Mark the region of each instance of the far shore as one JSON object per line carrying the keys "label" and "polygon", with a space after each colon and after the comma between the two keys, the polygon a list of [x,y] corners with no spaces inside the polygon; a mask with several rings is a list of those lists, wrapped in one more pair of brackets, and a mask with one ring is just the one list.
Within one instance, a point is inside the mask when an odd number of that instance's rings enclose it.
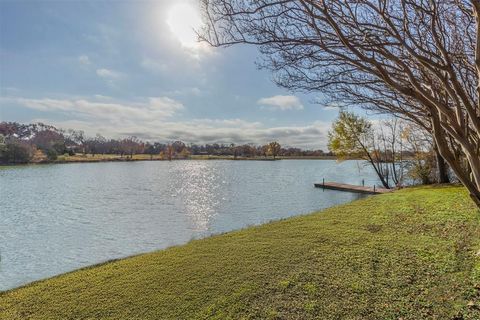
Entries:
{"label": "far shore", "polygon": [[63,156],[59,156],[57,160],[47,160],[35,161],[27,163],[14,163],[0,164],[0,166],[34,165],[41,164],[55,164],[78,163],[118,162],[154,161],[166,161],[189,160],[222,160],[245,161],[267,161],[290,160],[337,160],[336,156],[279,156],[275,158],[271,157],[240,157],[228,156],[206,155],[193,155],[183,158],[174,158],[170,160],[168,159],[162,158],[156,155],[152,157],[146,154],[138,154],[131,156],[123,156],[112,154],[98,154],[94,156],[90,154],[76,154],[72,156],[67,155]]}

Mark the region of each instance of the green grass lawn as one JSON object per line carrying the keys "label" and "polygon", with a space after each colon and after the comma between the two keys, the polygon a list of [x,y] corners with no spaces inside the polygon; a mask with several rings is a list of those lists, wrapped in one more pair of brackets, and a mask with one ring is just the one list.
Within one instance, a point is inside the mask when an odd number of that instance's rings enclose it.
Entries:
{"label": "green grass lawn", "polygon": [[462,187],[426,187],[406,190],[372,197],[310,215],[302,216],[192,242],[186,245],[113,262],[73,272],[0,294],[0,319],[475,319],[480,319],[480,259],[476,254],[480,247],[480,215]]}

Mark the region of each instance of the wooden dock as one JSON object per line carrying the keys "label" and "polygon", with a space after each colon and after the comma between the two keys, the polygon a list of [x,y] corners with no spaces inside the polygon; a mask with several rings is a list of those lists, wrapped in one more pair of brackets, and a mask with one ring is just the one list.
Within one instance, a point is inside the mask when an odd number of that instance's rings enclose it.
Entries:
{"label": "wooden dock", "polygon": [[370,187],[368,186],[362,186],[346,184],[333,182],[322,182],[320,183],[315,183],[314,186],[320,188],[331,190],[350,192],[356,193],[371,194],[381,194],[391,192],[394,190],[392,189],[379,188],[375,186]]}

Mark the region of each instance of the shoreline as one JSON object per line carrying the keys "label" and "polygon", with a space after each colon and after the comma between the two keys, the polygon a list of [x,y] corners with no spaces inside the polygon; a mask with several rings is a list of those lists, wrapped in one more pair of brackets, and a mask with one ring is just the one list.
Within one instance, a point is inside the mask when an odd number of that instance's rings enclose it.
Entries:
{"label": "shoreline", "polygon": [[[151,161],[177,161],[200,160],[210,161],[213,160],[247,161],[268,161],[291,160],[338,160],[337,158],[332,156],[312,157],[279,157],[275,159],[271,158],[258,157],[256,158],[241,158],[239,157],[235,159],[233,157],[225,156],[191,156],[187,158],[177,159],[172,159],[172,160],[156,158],[151,159],[147,157],[137,158],[116,157],[108,158],[103,158],[85,157],[85,159],[79,159],[79,158],[68,160],[59,160],[47,161],[49,160],[24,163],[10,163],[0,164],[0,167],[10,167],[19,166],[40,165],[63,164],[78,163],[93,163],[116,162],[128,162]],[[347,159],[350,160],[362,160],[360,159]]]}
{"label": "shoreline", "polygon": [[[167,318],[195,318],[198,314],[210,316],[214,307],[215,314],[233,317],[267,318],[272,309],[281,311],[284,318],[326,318],[333,315],[343,318],[354,317],[371,312],[372,318],[407,318],[428,312],[432,317],[449,319],[459,315],[472,319],[479,315],[478,309],[469,307],[472,299],[468,293],[474,290],[477,277],[474,271],[479,263],[474,254],[478,249],[478,221],[476,208],[466,200],[468,196],[463,188],[452,186],[410,188],[387,194],[354,201],[327,209],[193,240],[185,244],[95,264],[0,292],[0,317],[16,319],[63,318],[79,317],[103,319],[110,318],[125,319],[139,317],[155,319],[161,315]],[[459,242],[465,246],[462,250],[469,254],[458,256],[456,246]],[[445,294],[452,298],[445,301]],[[452,264],[457,272],[451,272]],[[444,232],[448,222],[448,233]]]}
{"label": "shoreline", "polygon": [[[188,242],[170,245],[166,247],[138,253],[117,258],[112,258],[92,264],[44,278],[25,283],[15,287],[2,290],[0,288],[0,297],[4,294],[14,291],[19,290],[61,277],[71,274],[103,266],[104,265],[134,258],[145,255],[148,255],[174,248],[185,246],[194,241],[200,241],[222,236],[264,226],[277,223],[291,219],[294,219],[304,217],[321,213],[332,208],[339,207],[357,202],[363,198],[357,199],[322,209],[291,215],[293,216],[272,219],[259,224],[255,224],[247,225],[238,229],[234,229],[227,231],[215,233],[211,233],[205,236],[195,238],[191,238]],[[143,160],[132,160],[135,161],[145,161]],[[189,160],[187,159],[177,159],[180,160]],[[211,159],[214,160],[223,160],[221,159]],[[169,161],[167,160],[157,160],[160,161]],[[156,160],[148,160],[152,162]],[[66,162],[70,164],[74,162]]]}

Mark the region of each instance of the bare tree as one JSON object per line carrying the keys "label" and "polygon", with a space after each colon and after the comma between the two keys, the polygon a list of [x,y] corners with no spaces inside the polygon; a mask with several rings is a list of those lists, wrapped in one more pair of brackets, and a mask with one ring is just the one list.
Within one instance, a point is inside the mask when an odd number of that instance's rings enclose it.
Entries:
{"label": "bare tree", "polygon": [[236,160],[238,155],[238,152],[239,148],[233,143],[230,144],[230,149],[232,156],[233,154],[233,159]]}
{"label": "bare tree", "polygon": [[[408,165],[408,174],[412,180],[420,180],[422,184],[429,184],[433,182],[434,160],[434,147],[432,137],[420,127],[410,124],[402,128],[402,138],[405,142],[406,146],[409,150],[413,151],[409,158]],[[443,181],[439,180],[437,181],[441,183]]]}
{"label": "bare tree", "polygon": [[380,171],[386,179],[388,185],[390,178],[394,185],[398,187],[403,184],[406,163],[404,160],[404,146],[401,134],[404,127],[397,117],[392,119],[381,121],[378,129],[374,131],[371,144],[373,149],[372,156]]}
{"label": "bare tree", "polygon": [[144,144],[141,140],[134,136],[131,136],[120,141],[120,146],[123,154],[127,154],[130,159],[133,159],[133,155],[136,154],[143,153],[144,151]]}
{"label": "bare tree", "polygon": [[87,144],[86,146],[87,139],[85,136],[85,135],[84,131],[80,130],[76,130],[70,129],[68,131],[68,138],[76,144],[80,146],[84,155],[86,155],[87,149]]}
{"label": "bare tree", "polygon": [[45,152],[52,152],[56,154],[64,153],[65,149],[65,139],[62,133],[57,130],[48,129],[36,132],[34,136],[30,139],[31,143],[37,146],[37,147]]}
{"label": "bare tree", "polygon": [[166,151],[165,152],[168,160],[171,161],[173,158],[175,154],[175,149],[173,145],[172,144],[168,144],[166,148]]}
{"label": "bare tree", "polygon": [[281,150],[281,146],[278,142],[274,141],[268,144],[268,153],[272,156],[274,160],[278,154],[279,154]]}
{"label": "bare tree", "polygon": [[262,145],[264,146],[259,146],[258,149],[258,153],[262,155],[263,155],[264,158],[267,158],[268,150],[268,145]]}
{"label": "bare tree", "polygon": [[155,155],[159,155],[162,150],[163,146],[163,145],[157,142],[153,143],[151,143],[147,142],[145,146],[145,152],[150,155],[150,160],[153,160],[153,156]]}
{"label": "bare tree", "polygon": [[480,36],[480,0],[449,0],[427,1],[401,0],[291,0],[277,1],[203,0],[207,25],[201,38],[216,46],[244,43],[258,45],[264,58],[259,64],[275,72],[275,81],[280,85],[293,90],[314,91],[321,90],[333,96],[347,88],[362,96],[368,96],[384,89],[410,103],[401,107],[403,117],[410,119],[418,117],[427,121],[430,127],[439,152],[469,191],[476,204],[480,206]]}
{"label": "bare tree", "polygon": [[435,156],[437,172],[437,181],[440,183],[449,183],[448,167],[440,153],[433,138],[433,132],[430,119],[421,113],[422,107],[407,97],[398,94],[393,90],[386,86],[372,86],[368,84],[364,84],[363,90],[358,90],[360,86],[352,87],[345,87],[333,94],[331,99],[341,100],[343,106],[360,106],[368,110],[373,110],[374,112],[392,114],[403,122],[411,124],[407,126],[416,128],[415,133],[423,137],[425,132],[431,135],[432,139],[433,149]]}
{"label": "bare tree", "polygon": [[364,118],[356,115],[350,112],[342,111],[337,120],[333,123],[328,135],[329,139],[328,145],[329,149],[333,152],[341,159],[353,157],[365,159],[374,170],[383,186],[388,189],[391,187],[390,180],[396,186],[400,186],[403,181],[405,165],[406,164],[403,160],[403,145],[401,137],[401,126],[397,119],[387,120],[383,121],[379,129],[375,130],[371,122]]}

